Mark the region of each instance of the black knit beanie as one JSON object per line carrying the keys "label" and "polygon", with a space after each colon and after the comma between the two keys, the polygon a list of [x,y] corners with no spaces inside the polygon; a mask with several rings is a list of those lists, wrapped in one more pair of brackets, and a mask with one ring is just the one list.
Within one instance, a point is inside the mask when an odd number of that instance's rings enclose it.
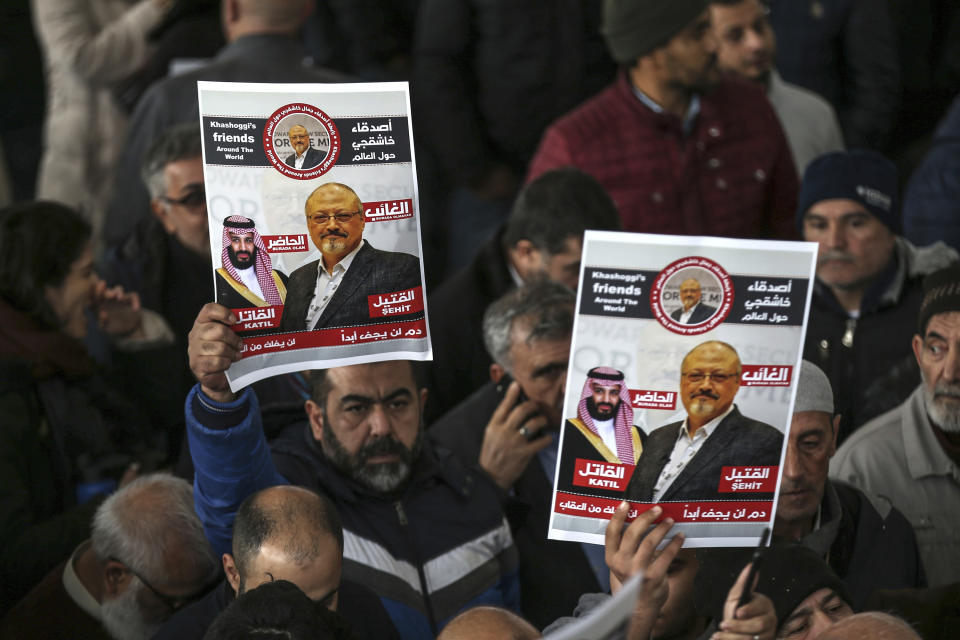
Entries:
{"label": "black knit beanie", "polygon": [[[764,555],[755,592],[765,594],[773,603],[778,622],[778,629],[805,598],[822,588],[828,588],[838,593],[847,604],[851,602],[845,586],[822,558],[809,548],[792,544],[776,544],[764,550]],[[753,549],[710,548],[697,550],[699,569],[694,586],[694,603],[698,613],[718,621],[722,619],[724,602],[739,573],[751,558]]]}
{"label": "black knit beanie", "polygon": [[936,271],[928,275],[923,282],[923,296],[918,317],[918,333],[923,337],[928,322],[932,316],[941,313],[955,311],[960,311],[960,263],[956,263]]}
{"label": "black knit beanie", "polygon": [[665,44],[704,11],[708,5],[707,0],[604,0],[604,6],[602,31],[612,58],[620,64],[631,64],[638,58]]}

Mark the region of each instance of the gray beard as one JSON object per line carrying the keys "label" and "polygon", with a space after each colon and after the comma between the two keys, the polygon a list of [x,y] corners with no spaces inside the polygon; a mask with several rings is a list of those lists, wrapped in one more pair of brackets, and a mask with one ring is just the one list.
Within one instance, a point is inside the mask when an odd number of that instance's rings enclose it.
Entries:
{"label": "gray beard", "polygon": [[946,433],[955,434],[960,434],[960,411],[953,411],[941,404],[937,403],[935,394],[948,394],[960,397],[960,389],[947,384],[939,384],[932,390],[924,378],[923,383],[923,391],[924,403],[928,416],[933,424]]}
{"label": "gray beard", "polygon": [[[402,487],[410,477],[412,465],[419,455],[422,441],[423,425],[421,424],[416,439],[409,451],[399,441],[394,441],[396,448],[392,451],[400,456],[400,461],[370,465],[365,464],[364,449],[353,456],[344,448],[329,426],[329,422],[325,417],[323,425],[323,441],[322,448],[325,455],[340,472],[367,488],[379,493],[391,493]],[[386,452],[373,450],[369,455]]]}
{"label": "gray beard", "polygon": [[144,618],[136,598],[137,594],[142,588],[138,578],[134,577],[128,587],[119,597],[104,601],[101,605],[101,620],[108,633],[116,640],[149,640],[159,629],[160,623],[148,623]]}

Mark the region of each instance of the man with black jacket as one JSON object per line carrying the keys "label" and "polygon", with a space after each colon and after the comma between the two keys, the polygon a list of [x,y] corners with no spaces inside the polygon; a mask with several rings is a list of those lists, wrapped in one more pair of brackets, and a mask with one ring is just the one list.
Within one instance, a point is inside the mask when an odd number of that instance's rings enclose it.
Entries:
{"label": "man with black jacket", "polygon": [[484,339],[495,363],[490,368],[491,380],[434,424],[428,432],[430,437],[459,456],[465,464],[480,468],[500,486],[504,508],[510,519],[519,555],[522,614],[540,629],[573,609],[581,592],[609,590],[609,578],[602,547],[545,539],[550,515],[554,471],[556,463],[575,300],[574,293],[557,283],[545,282],[514,289],[495,302],[484,315]]}
{"label": "man with black jacket", "polygon": [[826,373],[835,393],[834,402],[841,417],[838,444],[870,417],[864,411],[866,393],[871,384],[900,362],[911,357],[910,343],[915,331],[924,276],[957,260],[957,252],[940,243],[919,249],[900,236],[897,168],[888,159],[873,151],[859,150],[824,154],[809,165],[803,179],[796,214],[797,224],[805,240],[819,243],[816,274],[803,355]]}

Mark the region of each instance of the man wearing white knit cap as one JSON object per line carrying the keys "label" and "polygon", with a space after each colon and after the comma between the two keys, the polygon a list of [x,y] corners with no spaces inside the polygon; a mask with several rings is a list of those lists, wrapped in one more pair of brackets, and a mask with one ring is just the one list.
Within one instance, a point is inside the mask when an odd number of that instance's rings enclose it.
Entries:
{"label": "man wearing white knit cap", "polygon": [[859,611],[867,596],[875,590],[925,586],[925,575],[912,528],[901,513],[884,498],[870,496],[851,486],[828,478],[829,461],[835,452],[840,415],[834,416],[833,394],[827,376],[815,365],[804,359],[801,367],[786,455],[782,464],[779,496],[774,525],[774,541],[797,541],[821,555],[847,586],[854,609]]}

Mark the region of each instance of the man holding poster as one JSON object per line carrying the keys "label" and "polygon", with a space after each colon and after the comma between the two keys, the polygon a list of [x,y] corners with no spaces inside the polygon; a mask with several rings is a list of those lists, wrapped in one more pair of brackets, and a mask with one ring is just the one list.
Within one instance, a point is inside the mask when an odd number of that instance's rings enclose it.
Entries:
{"label": "man holding poster", "polygon": [[417,257],[407,253],[378,250],[361,238],[366,221],[363,204],[353,189],[343,184],[331,182],[318,186],[306,200],[305,213],[309,235],[322,257],[298,268],[291,274],[282,323],[283,331],[311,330],[328,327],[363,325],[389,318],[407,319],[422,315],[422,304],[413,304],[419,297],[422,301],[420,263]]}
{"label": "man holding poster", "polygon": [[[687,414],[686,420],[661,427],[650,434],[626,491],[626,499],[643,502],[710,500],[729,498],[731,493],[720,493],[719,487],[724,467],[779,465],[783,441],[783,434],[772,426],[742,415],[732,402],[740,386],[741,364],[739,355],[731,345],[719,341],[708,341],[695,346],[684,358],[681,365],[680,395]],[[753,493],[753,499],[772,499],[772,495]]]}

